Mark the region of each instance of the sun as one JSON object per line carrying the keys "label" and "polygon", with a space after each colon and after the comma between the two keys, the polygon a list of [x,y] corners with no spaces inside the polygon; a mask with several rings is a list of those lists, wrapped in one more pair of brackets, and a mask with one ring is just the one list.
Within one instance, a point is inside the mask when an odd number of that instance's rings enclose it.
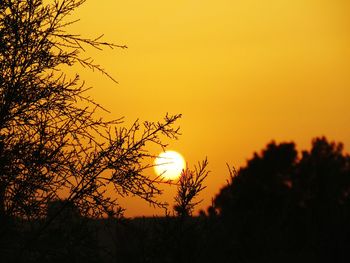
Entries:
{"label": "sun", "polygon": [[166,151],[159,154],[154,163],[155,165],[154,167],[156,174],[161,176],[166,179],[171,180],[177,179],[181,174],[182,170],[185,169],[186,164],[184,159],[181,154],[175,151]]}

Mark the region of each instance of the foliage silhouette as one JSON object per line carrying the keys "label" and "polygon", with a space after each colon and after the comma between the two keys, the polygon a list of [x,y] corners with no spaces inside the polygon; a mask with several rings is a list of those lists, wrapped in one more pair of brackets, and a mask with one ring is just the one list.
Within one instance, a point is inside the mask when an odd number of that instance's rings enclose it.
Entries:
{"label": "foliage silhouette", "polygon": [[[69,81],[59,67],[64,65],[71,66],[78,63],[107,74],[100,66],[96,65],[90,60],[79,58],[85,44],[96,48],[109,47],[123,47],[100,41],[100,39],[86,39],[64,31],[72,23],[65,18],[84,2],[75,0],[54,1],[50,4],[45,4],[40,0],[4,0],[0,7],[0,25],[1,39],[0,62],[1,67],[0,90],[1,94],[0,115],[1,138],[0,142],[1,172],[1,214],[16,215],[30,219],[45,216],[47,202],[59,198],[59,192],[66,190],[69,194],[68,200],[72,202],[83,215],[100,215],[104,213],[112,214],[115,202],[105,197],[104,192],[106,186],[112,184],[117,192],[121,194],[132,193],[158,205],[153,197],[159,193],[154,180],[142,175],[142,171],[150,166],[140,162],[153,156],[144,149],[146,143],[154,143],[164,147],[160,139],[161,134],[171,138],[177,138],[178,129],[171,127],[180,116],[166,116],[164,122],[146,122],[140,125],[137,120],[131,128],[120,127],[121,120],[105,121],[93,116],[99,106],[84,94],[83,85],[78,85],[79,79],[78,75]],[[77,101],[85,102],[84,106]]]}
{"label": "foliage silhouette", "polygon": [[175,204],[174,209],[177,215],[181,217],[192,216],[193,211],[196,205],[197,205],[202,201],[193,201],[198,196],[200,192],[207,187],[203,185],[204,181],[208,175],[209,171],[207,171],[208,162],[206,158],[203,162],[194,167],[194,170],[190,170],[187,166],[182,172],[179,181],[178,189],[177,194],[175,197]]}
{"label": "foliage silhouette", "polygon": [[207,171],[208,161],[205,159],[192,169],[187,168],[183,170],[180,178],[177,183],[178,191],[175,199],[174,214],[171,216],[167,209],[164,217],[139,218],[123,220],[121,224],[112,224],[110,227],[113,234],[114,254],[114,262],[195,262],[200,252],[200,245],[202,226],[201,219],[192,216],[193,209],[201,201],[195,200],[204,188],[204,182],[209,172]]}
{"label": "foliage silhouette", "polygon": [[344,262],[349,259],[350,244],[349,240],[350,228],[348,223],[350,219],[349,193],[350,187],[350,157],[342,152],[344,145],[326,141],[325,137],[313,139],[311,151],[303,151],[299,159],[293,143],[285,143],[277,144],[272,141],[260,155],[255,153],[252,159],[248,161],[247,166],[240,169],[227,186],[222,189],[215,199],[214,207],[219,213],[218,219],[220,223],[218,239],[224,246],[219,249],[219,254],[225,253],[230,255],[236,260],[252,262],[294,262],[298,260],[313,262]]}
{"label": "foliage silhouette", "polygon": [[[176,216],[168,216],[161,218],[142,218],[127,220],[122,224],[116,224],[114,262],[280,262],[348,262],[350,255],[350,208],[349,204],[350,178],[350,156],[343,153],[343,145],[329,142],[324,138],[317,138],[312,141],[311,150],[298,154],[294,143],[271,143],[259,154],[255,153],[245,166],[237,170],[229,168],[231,179],[215,198],[212,206],[208,208],[208,217],[203,211],[197,218],[187,213],[175,213]],[[177,204],[186,204],[188,190],[195,184],[183,182],[179,186],[177,198],[183,199]],[[196,181],[194,176],[192,182]]]}
{"label": "foliage silhouette", "polygon": [[67,200],[51,217],[40,225],[36,235],[24,246],[35,244],[34,240],[38,239],[61,212],[73,205],[82,216],[96,217],[109,216],[119,217],[123,211],[118,205],[117,200],[106,193],[107,188],[113,188],[117,196],[130,194],[138,196],[156,206],[165,206],[155,198],[162,192],[157,185],[161,178],[150,178],[144,175],[144,170],[151,167],[147,161],[154,157],[146,148],[150,143],[165,148],[164,138],[176,139],[179,133],[174,124],[181,115],[166,115],[163,122],[136,122],[130,128],[122,127],[122,119],[106,120],[97,117],[97,111],[104,109],[85,94],[87,90],[77,74],[71,78],[65,73],[71,71],[73,66],[78,64],[101,73],[116,82],[105,70],[91,59],[83,57],[86,45],[97,49],[126,47],[102,41],[100,36],[94,39],[85,38],[67,31],[70,25],[78,20],[69,21],[68,17],[86,1],[82,0],[55,0],[47,2],[40,0],[0,0],[0,209],[1,231],[6,231],[9,218],[16,218],[16,222],[24,219],[25,223],[45,218],[48,204],[54,200],[61,200],[64,192]]}
{"label": "foliage silhouette", "polygon": [[[342,144],[329,142],[324,138],[317,138],[312,141],[312,149],[298,154],[294,143],[271,143],[259,154],[255,153],[246,166],[237,170],[229,169],[231,179],[215,198],[212,206],[208,208],[209,216],[203,212],[198,216],[193,216],[189,213],[175,213],[174,217],[168,214],[164,217],[127,219],[110,218],[100,222],[94,221],[87,222],[85,218],[80,216],[71,202],[66,203],[52,204],[48,214],[52,213],[62,205],[66,205],[66,213],[61,213],[52,223],[41,239],[40,253],[35,255],[29,254],[33,259],[43,259],[42,255],[48,255],[49,262],[57,262],[67,257],[76,260],[86,258],[87,262],[190,262],[339,262],[347,262],[350,255],[350,204],[349,200],[350,182],[350,156],[344,153]],[[177,204],[195,204],[188,189],[203,189],[203,183],[200,179],[206,176],[206,160],[199,167],[196,178],[194,171],[188,174],[193,178],[179,184],[179,198],[184,199]],[[106,236],[112,235],[109,244],[101,248],[101,233]],[[104,224],[109,226],[104,230],[100,226]],[[65,241],[69,241],[72,246],[66,246]],[[55,240],[50,240],[49,236],[56,236]],[[195,191],[194,199],[200,191]],[[52,250],[52,246],[59,248]]]}

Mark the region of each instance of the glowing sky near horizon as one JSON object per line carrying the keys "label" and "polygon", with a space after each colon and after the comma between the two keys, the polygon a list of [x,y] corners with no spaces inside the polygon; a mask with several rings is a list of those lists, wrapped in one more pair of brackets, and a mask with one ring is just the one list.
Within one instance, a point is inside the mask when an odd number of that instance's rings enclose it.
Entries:
{"label": "glowing sky near horizon", "polygon": [[[159,120],[167,113],[182,113],[183,117],[179,123],[182,135],[179,140],[171,143],[171,148],[183,153],[190,167],[207,156],[211,173],[207,179],[207,187],[201,196],[204,200],[199,208],[206,208],[214,196],[225,183],[228,176],[226,162],[237,167],[245,164],[246,159],[251,157],[254,151],[260,151],[269,141],[295,141],[299,149],[309,148],[312,137],[324,135],[331,140],[344,142],[346,149],[350,149],[350,2],[346,0],[265,0],[219,0],[215,1],[203,0],[154,1],[132,0],[124,1],[106,0],[102,1],[88,0],[73,16],[82,19],[71,30],[92,37],[105,34],[104,39],[120,44],[126,44],[129,48],[125,50],[88,51],[91,56],[119,81],[118,85],[97,73],[79,69],[81,76],[93,90],[90,95],[112,112],[108,117],[126,116],[126,125],[138,118],[142,120]],[[139,199],[122,200],[127,216],[162,214],[163,211],[154,209]],[[174,188],[166,187],[164,199],[171,202],[175,192]]]}

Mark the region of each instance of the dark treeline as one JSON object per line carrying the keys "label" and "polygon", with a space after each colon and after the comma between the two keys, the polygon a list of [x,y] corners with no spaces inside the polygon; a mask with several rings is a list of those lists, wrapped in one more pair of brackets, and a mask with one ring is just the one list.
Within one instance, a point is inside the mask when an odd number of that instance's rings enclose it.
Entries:
{"label": "dark treeline", "polygon": [[[18,228],[14,222],[1,223],[1,256],[9,261],[56,262],[68,261],[73,262],[348,262],[350,255],[350,156],[343,153],[343,145],[329,142],[324,138],[313,139],[311,150],[298,154],[294,143],[271,143],[259,154],[255,153],[245,166],[236,171],[231,169],[231,178],[226,186],[222,188],[207,211],[201,211],[199,216],[191,216],[191,213],[177,213],[173,216],[168,216],[152,218],[118,219],[113,218],[96,220],[81,217],[74,207],[66,208],[39,238],[33,239],[33,234],[30,229],[45,222],[45,219],[33,222],[27,222],[27,227]],[[48,215],[58,210],[64,203],[59,202],[50,204]],[[16,245],[19,240],[28,240],[26,250],[21,250]]]}
{"label": "dark treeline", "polygon": [[[128,237],[138,244],[133,248],[128,247],[125,260],[131,259],[135,262],[348,262],[350,258],[350,157],[343,153],[343,144],[329,143],[324,137],[313,140],[311,150],[298,154],[294,143],[271,143],[259,154],[255,153],[246,166],[236,171],[231,171],[231,181],[215,197],[213,206],[209,208],[207,213],[202,211],[200,216],[195,218],[164,218],[160,223],[152,222],[153,229],[149,230],[138,223],[139,233],[130,232]],[[144,248],[143,253],[135,253],[138,247]]]}

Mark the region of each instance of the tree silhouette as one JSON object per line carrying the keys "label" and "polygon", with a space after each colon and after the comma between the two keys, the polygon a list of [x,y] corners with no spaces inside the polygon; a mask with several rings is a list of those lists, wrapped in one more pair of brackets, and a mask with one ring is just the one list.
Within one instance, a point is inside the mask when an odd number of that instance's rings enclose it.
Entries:
{"label": "tree silhouette", "polygon": [[350,228],[348,223],[350,219],[349,193],[350,187],[350,157],[343,153],[343,144],[329,143],[325,137],[313,139],[311,151],[303,151],[299,159],[294,143],[285,143],[277,144],[272,141],[260,155],[255,153],[253,158],[233,176],[228,185],[222,189],[215,199],[214,206],[219,214],[219,220],[222,224],[218,229],[221,234],[217,238],[225,245],[217,250],[227,252],[237,260],[285,262],[294,262],[298,260],[343,262],[342,259],[349,258],[349,240]]}
{"label": "tree silhouette", "polygon": [[202,200],[193,200],[198,196],[200,192],[206,188],[203,183],[209,173],[207,170],[208,161],[206,159],[200,163],[192,170],[187,167],[182,172],[178,183],[177,194],[175,197],[175,201],[174,210],[178,216],[182,217],[191,216],[195,206],[199,204]]}
{"label": "tree silhouette", "polygon": [[84,82],[79,80],[79,74],[70,79],[62,69],[79,64],[90,69],[98,71],[115,81],[106,71],[91,59],[82,57],[87,46],[99,49],[106,48],[127,48],[102,41],[100,37],[91,39],[67,32],[68,27],[76,21],[67,20],[74,10],[83,4],[85,0],[56,0],[45,3],[41,0],[0,0],[0,220],[11,216],[24,219],[39,219],[46,216],[47,206],[53,200],[62,199],[62,192],[67,200],[42,227],[43,230],[63,210],[73,204],[81,215],[93,217],[107,216],[119,216],[122,211],[114,198],[106,194],[107,188],[113,188],[117,195],[136,195],[155,205],[163,205],[154,198],[161,192],[157,186],[158,178],[150,178],[144,175],[144,170],[150,167],[147,160],[154,157],[145,147],[149,144],[154,144],[164,147],[163,138],[178,138],[178,129],[173,125],[181,115],[166,115],[163,122],[136,122],[129,128],[122,126],[122,119],[106,120],[97,117],[96,112],[104,109],[85,94]]}

